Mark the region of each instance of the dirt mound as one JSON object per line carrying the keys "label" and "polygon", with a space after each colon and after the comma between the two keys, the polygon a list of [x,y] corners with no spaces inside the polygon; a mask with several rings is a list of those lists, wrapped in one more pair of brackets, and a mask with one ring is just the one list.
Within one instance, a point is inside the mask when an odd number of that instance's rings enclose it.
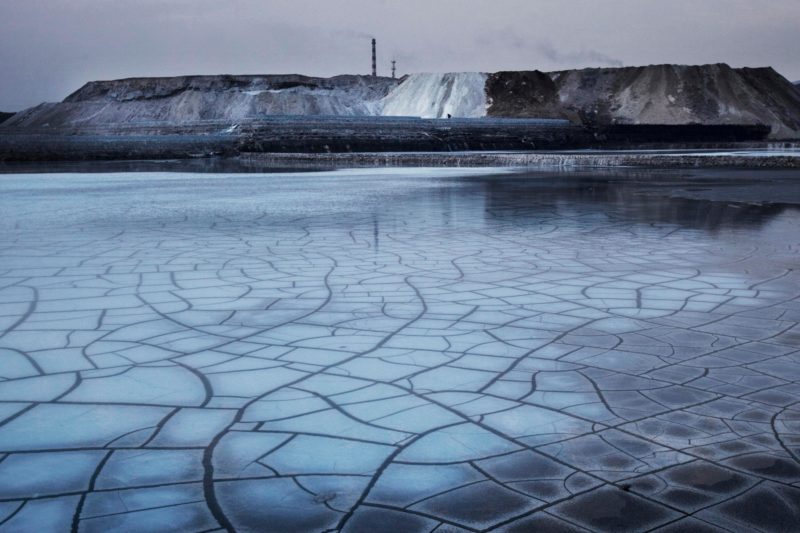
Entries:
{"label": "dirt mound", "polygon": [[492,76],[487,84],[487,97],[492,104],[488,112],[490,116],[530,116],[534,114],[567,117],[589,125],[628,124],[763,124],[771,126],[773,138],[800,138],[800,96],[790,83],[771,68],[735,69],[723,64],[699,66],[666,65],[620,68],[597,68],[555,72],[544,75],[540,72],[503,72]]}
{"label": "dirt mound", "polygon": [[486,101],[485,90],[487,75],[482,73],[427,73],[410,75],[384,99],[378,112],[384,116],[409,116],[427,118],[444,118],[449,116],[463,118],[478,118],[486,116]]}
{"label": "dirt mound", "polygon": [[531,117],[540,118],[572,118],[567,111],[560,106],[558,88],[549,75],[539,71],[523,71],[517,72],[507,71],[491,74],[487,80],[486,89],[488,104],[487,112],[488,116],[523,118]]}
{"label": "dirt mound", "polygon": [[88,126],[159,123],[167,125],[191,124],[206,121],[226,121],[232,124],[242,120],[278,115],[310,115],[368,116],[375,114],[378,103],[400,81],[387,78],[375,78],[364,76],[339,76],[331,78],[317,78],[297,75],[223,76],[192,76],[165,78],[136,78],[111,81],[90,82],[58,104],[43,104],[19,114],[6,125],[24,128],[77,128]]}

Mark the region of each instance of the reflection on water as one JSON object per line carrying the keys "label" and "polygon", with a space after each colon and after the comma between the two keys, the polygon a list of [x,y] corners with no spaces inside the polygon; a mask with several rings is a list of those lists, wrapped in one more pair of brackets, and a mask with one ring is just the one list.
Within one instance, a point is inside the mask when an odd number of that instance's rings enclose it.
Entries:
{"label": "reflection on water", "polygon": [[[312,215],[347,212],[371,212],[378,219],[406,211],[422,214],[440,213],[444,224],[454,215],[461,222],[475,223],[479,217],[513,217],[521,221],[553,209],[584,210],[631,222],[675,224],[690,228],[714,230],[735,227],[756,227],[800,203],[800,171],[711,171],[625,170],[541,171],[522,173],[478,169],[464,170],[387,169],[321,172],[272,170],[269,174],[252,175],[249,168],[232,160],[160,162],[154,161],[4,165],[0,179],[6,220],[27,203],[33,208],[54,207],[67,214],[77,214],[88,206],[102,217],[117,216],[122,205],[128,218],[144,213],[146,203],[160,207],[162,217],[179,212],[191,216],[247,216],[255,209],[264,209],[264,215],[280,217],[290,211]],[[7,174],[17,170],[26,174]],[[42,210],[46,217],[52,210]]]}
{"label": "reflection on water", "polygon": [[[497,216],[519,216],[522,212],[531,213],[531,206],[558,206],[563,209],[594,211],[599,211],[622,222],[673,224],[688,228],[712,230],[737,227],[757,228],[792,206],[780,203],[758,204],[688,198],[674,195],[676,181],[631,181],[632,177],[622,174],[615,179],[578,176],[557,176],[555,180],[542,177],[532,180],[525,176],[515,180],[494,181],[489,179],[484,185],[490,208]],[[690,186],[687,192],[696,192]]]}

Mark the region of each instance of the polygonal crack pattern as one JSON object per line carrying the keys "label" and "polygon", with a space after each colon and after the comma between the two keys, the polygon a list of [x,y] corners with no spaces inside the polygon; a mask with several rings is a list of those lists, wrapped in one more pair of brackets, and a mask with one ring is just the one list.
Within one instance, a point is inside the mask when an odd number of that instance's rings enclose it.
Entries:
{"label": "polygonal crack pattern", "polygon": [[[35,193],[15,197],[0,243],[0,529],[42,531],[172,530],[411,532],[502,531],[788,531],[800,525],[800,284],[797,211],[778,212],[770,222],[710,230],[655,214],[654,205],[669,210],[677,199],[643,199],[626,188],[623,203],[507,186],[498,177],[488,191],[449,182],[385,194],[380,207],[275,214],[277,203],[299,205],[308,198],[293,192],[292,181],[256,183],[238,178],[228,195],[247,200],[246,183],[265,195],[239,206],[221,204],[198,214],[174,201],[162,211],[122,198],[111,208],[90,199],[85,207],[66,201],[67,219],[82,208],[91,214],[61,227],[31,225]],[[156,195],[160,185],[144,180],[141,193]],[[408,186],[385,177],[386,191]],[[331,188],[360,186],[328,180]]]}

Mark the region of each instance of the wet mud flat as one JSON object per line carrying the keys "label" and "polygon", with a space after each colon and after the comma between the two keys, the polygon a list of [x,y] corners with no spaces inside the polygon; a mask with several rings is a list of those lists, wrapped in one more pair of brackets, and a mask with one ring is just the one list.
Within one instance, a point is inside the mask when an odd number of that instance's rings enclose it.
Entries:
{"label": "wet mud flat", "polygon": [[377,169],[276,173],[217,167],[210,170],[148,167],[148,173],[121,168],[0,174],[0,433],[0,529],[35,531],[137,529],[272,531],[788,531],[800,521],[800,178],[796,171],[554,170],[522,173],[503,169]]}

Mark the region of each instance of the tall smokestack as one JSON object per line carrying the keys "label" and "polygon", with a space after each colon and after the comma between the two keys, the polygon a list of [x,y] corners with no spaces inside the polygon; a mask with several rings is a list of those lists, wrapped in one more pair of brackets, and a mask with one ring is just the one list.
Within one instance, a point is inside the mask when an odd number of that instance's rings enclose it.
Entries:
{"label": "tall smokestack", "polygon": [[372,38],[372,75],[373,77],[377,77],[377,58],[376,43],[376,39]]}

